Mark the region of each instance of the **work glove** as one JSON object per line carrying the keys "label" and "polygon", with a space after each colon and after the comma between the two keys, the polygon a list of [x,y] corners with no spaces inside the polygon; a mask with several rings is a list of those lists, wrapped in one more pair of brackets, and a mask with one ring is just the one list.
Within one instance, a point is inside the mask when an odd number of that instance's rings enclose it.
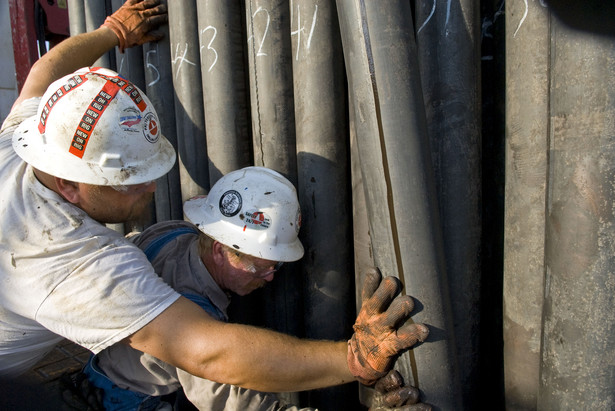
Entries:
{"label": "work glove", "polygon": [[368,411],[425,411],[433,409],[430,405],[419,402],[419,389],[409,385],[404,385],[403,379],[399,372],[395,370],[391,370],[388,374],[377,381],[374,386],[376,393],[371,400],[371,405]]}
{"label": "work glove", "polygon": [[425,325],[411,323],[402,325],[409,317],[414,306],[413,299],[409,296],[394,297],[400,292],[401,286],[399,279],[390,276],[383,279],[378,269],[374,268],[367,273],[362,290],[362,306],[353,328],[355,332],[348,342],[348,349],[347,360],[349,369],[359,382],[365,385],[372,385],[378,379],[387,374],[400,352],[410,347],[419,341],[424,341],[429,333],[428,329]]}
{"label": "work glove", "polygon": [[127,0],[116,12],[106,18],[102,26],[108,27],[115,33],[119,40],[119,49],[122,54],[125,49],[143,44],[147,42],[160,40],[163,36],[162,32],[152,31],[169,20],[168,18],[166,5],[160,4],[160,0]]}

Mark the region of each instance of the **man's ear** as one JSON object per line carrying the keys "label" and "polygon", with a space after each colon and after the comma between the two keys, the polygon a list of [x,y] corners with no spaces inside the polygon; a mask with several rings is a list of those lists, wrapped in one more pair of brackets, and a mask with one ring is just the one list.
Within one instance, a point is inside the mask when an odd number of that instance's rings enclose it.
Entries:
{"label": "man's ear", "polygon": [[223,245],[217,241],[215,239],[212,244],[212,256],[214,263],[218,266],[223,266],[224,263],[226,258],[225,255],[226,252]]}
{"label": "man's ear", "polygon": [[79,185],[75,182],[68,180],[56,177],[54,177],[54,181],[56,185],[58,191],[61,196],[71,203],[76,204],[80,203],[80,196]]}

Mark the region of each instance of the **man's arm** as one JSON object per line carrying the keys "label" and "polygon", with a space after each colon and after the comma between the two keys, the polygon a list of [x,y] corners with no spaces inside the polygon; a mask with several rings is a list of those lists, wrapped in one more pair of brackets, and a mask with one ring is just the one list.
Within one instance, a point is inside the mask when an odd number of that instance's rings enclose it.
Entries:
{"label": "man's arm", "polygon": [[160,39],[161,35],[152,31],[167,20],[166,5],[160,5],[160,0],[129,0],[112,16],[116,16],[96,30],[70,37],[55,46],[33,64],[20,93],[13,106],[15,106],[25,99],[42,96],[52,82],[83,67],[90,66],[105,53],[114,47],[121,44],[126,47],[130,47],[142,44],[148,41]]}
{"label": "man's arm", "polygon": [[50,84],[54,81],[73,72],[79,68],[92,65],[98,58],[118,44],[118,39],[112,30],[106,27],[101,27],[94,31],[68,38],[57,45],[35,62],[32,67],[14,106],[26,99],[33,97],[39,97],[43,95]]}
{"label": "man's arm", "polygon": [[127,339],[127,343],[132,347],[152,355],[197,376],[219,382],[269,392],[300,391],[342,384],[356,380],[347,367],[347,342],[318,341],[304,340],[272,331],[250,326],[220,322],[211,318],[197,305],[182,297],[147,325]]}
{"label": "man's arm", "polygon": [[375,270],[366,276],[362,296],[363,303],[354,327],[355,331],[349,342],[318,341],[304,340],[267,330],[249,326],[219,322],[214,320],[195,304],[182,297],[151,322],[126,340],[131,347],[146,352],[191,374],[214,381],[262,391],[276,392],[308,390],[341,384],[356,379],[368,385],[385,375],[399,353],[427,337],[429,329],[421,324],[403,324],[408,318],[413,308],[412,298],[407,296],[395,297],[400,291],[400,281],[392,277],[382,278],[379,271]]}

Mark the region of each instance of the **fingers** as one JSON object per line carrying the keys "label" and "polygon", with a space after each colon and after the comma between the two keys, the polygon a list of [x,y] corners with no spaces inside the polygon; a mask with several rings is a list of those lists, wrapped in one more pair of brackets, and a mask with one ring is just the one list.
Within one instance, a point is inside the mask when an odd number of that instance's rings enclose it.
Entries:
{"label": "fingers", "polygon": [[396,337],[396,350],[399,351],[410,347],[414,345],[418,342],[422,342],[425,341],[429,334],[429,329],[423,324],[418,323],[416,324],[410,323],[401,327],[397,330]]}
{"label": "fingers", "polygon": [[400,373],[396,370],[391,370],[388,374],[377,381],[374,387],[378,392],[383,393],[389,392],[402,386],[403,382],[403,378],[402,378]]}
{"label": "fingers", "polygon": [[371,297],[367,300],[363,300],[362,308],[369,314],[376,314],[385,311],[388,306],[395,296],[400,292],[401,284],[399,280],[395,277],[388,276],[383,279]]}
{"label": "fingers", "polygon": [[416,404],[419,399],[419,390],[412,386],[403,386],[392,391],[388,392],[383,395],[383,402],[386,406],[391,407],[399,407],[403,405],[412,404]]}
{"label": "fingers", "polygon": [[157,15],[152,17],[150,17],[146,20],[148,27],[148,31],[154,28],[160,27],[162,25],[167,23],[168,19],[168,14],[164,13],[164,14]]}
{"label": "fingers", "polygon": [[147,8],[142,11],[142,15],[145,17],[151,17],[167,13],[167,7],[164,3],[152,8]]}
{"label": "fingers", "polygon": [[152,8],[160,4],[160,0],[128,0],[123,4],[126,5],[131,6],[135,5],[137,7],[142,10]]}
{"label": "fingers", "polygon": [[396,411],[430,411],[432,410],[432,406],[428,404],[422,403],[417,403],[419,404],[407,405],[403,406],[399,408],[395,408]]}
{"label": "fingers", "polygon": [[394,328],[398,325],[406,321],[409,317],[414,307],[414,300],[409,296],[399,296],[393,300],[393,301],[382,315],[382,326]]}
{"label": "fingers", "polygon": [[365,302],[372,296],[378,287],[382,279],[380,271],[376,267],[371,267],[366,273],[362,288],[362,301]]}
{"label": "fingers", "polygon": [[420,394],[418,389],[409,385],[405,387],[401,374],[396,370],[391,370],[388,374],[377,381],[374,387],[382,395],[380,400],[382,405],[389,408],[400,407],[404,405],[416,404],[418,402]]}

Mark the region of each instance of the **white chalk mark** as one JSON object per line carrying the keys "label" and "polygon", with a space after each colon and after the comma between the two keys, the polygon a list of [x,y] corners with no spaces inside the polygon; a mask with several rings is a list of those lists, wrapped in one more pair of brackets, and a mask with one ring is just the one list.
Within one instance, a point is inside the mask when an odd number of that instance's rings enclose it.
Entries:
{"label": "white chalk mark", "polygon": [[188,44],[184,43],[185,49],[184,47],[183,53],[181,53],[180,48],[180,43],[176,44],[175,52],[175,56],[172,60],[172,64],[174,65],[178,63],[179,61],[179,65],[177,68],[175,77],[178,78],[179,75],[183,64],[186,63],[195,66],[196,64],[187,59],[186,58],[187,53],[188,49]]}
{"label": "white chalk mark", "polygon": [[529,8],[527,0],[524,0],[525,7],[525,11],[523,16],[520,21],[518,26],[513,35],[513,37],[516,37],[517,34],[522,25],[527,17]]}
{"label": "white chalk mark", "polygon": [[[217,62],[218,58],[218,54],[216,50],[212,47],[212,45],[217,35],[217,29],[214,27],[210,25],[201,31],[201,35],[203,35],[206,31],[211,30],[213,30],[213,34],[207,46],[207,50],[209,50],[214,53],[214,59],[208,70],[208,72],[212,72],[211,71]],[[201,46],[201,53],[202,51],[205,46]]]}
{"label": "white chalk mark", "polygon": [[151,50],[147,51],[146,56],[146,67],[152,69],[155,73],[156,75],[154,79],[149,83],[148,82],[148,86],[152,86],[156,84],[160,79],[161,78],[160,73],[156,66],[150,62],[150,55],[152,54],[156,55],[157,53],[157,49],[153,49],[155,50]]}
{"label": "white chalk mark", "polygon": [[298,6],[297,9],[297,30],[291,32],[291,35],[297,35],[296,48],[296,61],[298,61],[299,54],[301,42],[301,33],[304,29],[301,25],[301,17],[300,6]]}
{"label": "white chalk mark", "polygon": [[124,56],[123,54],[120,59],[120,63],[118,71],[118,73],[122,73],[124,65],[125,60],[127,61]]}
{"label": "white chalk mark", "polygon": [[436,0],[434,0],[433,3],[432,9],[428,17],[427,18],[420,27],[417,32],[417,35],[422,30],[431,19],[433,16],[435,12],[436,8]]}
{"label": "white chalk mark", "polygon": [[[305,33],[305,28],[306,27],[302,26],[300,6],[298,4],[297,9],[297,30],[291,31],[291,35],[297,35],[296,50],[296,61],[298,61],[300,52],[301,44],[301,33]],[[312,39],[314,34],[316,23],[318,11],[318,5],[315,5],[312,21],[309,33],[307,38],[306,45],[306,50],[310,49]]]}
{"label": "white chalk mark", "polygon": [[315,5],[315,9],[314,11],[312,24],[308,38],[307,45],[307,49],[309,50],[311,43],[312,38],[314,33],[318,11],[318,5]]}
{"label": "white chalk mark", "polygon": [[265,9],[263,9],[261,5],[254,13],[252,16],[252,32],[254,29],[254,19],[258,13],[262,12],[266,12],[267,20],[264,33],[260,42],[258,50],[256,56],[267,56],[267,53],[263,52],[262,50],[266,37],[268,33],[270,22],[270,16],[269,12]]}

